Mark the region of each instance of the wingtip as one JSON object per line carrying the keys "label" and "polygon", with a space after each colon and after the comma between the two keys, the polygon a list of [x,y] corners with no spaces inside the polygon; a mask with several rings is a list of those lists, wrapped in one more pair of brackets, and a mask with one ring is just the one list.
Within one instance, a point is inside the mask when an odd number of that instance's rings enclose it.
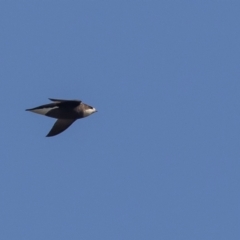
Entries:
{"label": "wingtip", "polygon": [[56,136],[50,132],[52,131],[49,131],[47,135],[45,136],[47,137],[49,137]]}
{"label": "wingtip", "polygon": [[66,100],[62,100],[53,98],[47,98],[51,101],[54,102],[59,102],[64,101]]}
{"label": "wingtip", "polygon": [[47,137],[52,137],[58,135],[60,133],[54,134],[56,133],[51,132],[52,130],[51,128],[51,130],[46,136]]}

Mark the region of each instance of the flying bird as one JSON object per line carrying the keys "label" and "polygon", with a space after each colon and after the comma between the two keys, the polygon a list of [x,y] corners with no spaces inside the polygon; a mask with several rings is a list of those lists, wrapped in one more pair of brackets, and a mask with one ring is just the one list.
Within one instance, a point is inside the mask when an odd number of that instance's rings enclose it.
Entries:
{"label": "flying bird", "polygon": [[51,103],[43,105],[33,108],[30,109],[26,109],[26,111],[30,111],[36,113],[50,117],[58,119],[55,123],[50,131],[47,135],[46,137],[50,137],[59,134],[64,131],[74,122],[78,119],[86,117],[98,111],[95,108],[88,105],[79,100],[64,100],[48,98],[54,103]]}

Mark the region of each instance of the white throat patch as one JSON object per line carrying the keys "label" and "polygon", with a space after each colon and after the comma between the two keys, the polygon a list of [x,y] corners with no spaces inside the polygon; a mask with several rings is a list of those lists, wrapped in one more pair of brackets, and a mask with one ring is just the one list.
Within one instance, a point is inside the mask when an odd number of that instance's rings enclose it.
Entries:
{"label": "white throat patch", "polygon": [[94,108],[92,109],[86,109],[84,112],[84,117],[86,117],[90,115],[95,112],[96,112],[96,109]]}

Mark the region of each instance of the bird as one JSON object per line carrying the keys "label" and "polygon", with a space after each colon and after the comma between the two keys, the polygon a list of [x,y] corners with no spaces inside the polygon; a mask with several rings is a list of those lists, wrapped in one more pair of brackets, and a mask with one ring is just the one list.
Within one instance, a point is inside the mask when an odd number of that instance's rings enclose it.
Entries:
{"label": "bird", "polygon": [[51,137],[59,134],[66,130],[66,129],[78,119],[82,118],[87,117],[96,112],[97,112],[96,108],[93,107],[84,103],[80,100],[66,100],[49,98],[49,100],[53,102],[51,103],[39,106],[34,108],[26,109],[26,111],[28,111],[47,116],[53,118],[57,119],[52,128],[46,136],[47,137]]}

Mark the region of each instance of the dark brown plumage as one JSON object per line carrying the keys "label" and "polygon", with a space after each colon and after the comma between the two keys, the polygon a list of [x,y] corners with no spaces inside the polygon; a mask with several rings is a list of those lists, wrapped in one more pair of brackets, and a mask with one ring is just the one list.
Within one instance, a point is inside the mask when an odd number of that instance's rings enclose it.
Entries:
{"label": "dark brown plumage", "polygon": [[72,123],[78,119],[86,117],[97,111],[96,109],[86,104],[79,100],[64,100],[48,98],[54,103],[51,103],[39,106],[34,108],[28,109],[26,109],[26,111],[30,111],[36,113],[50,117],[58,119],[55,123],[50,131],[47,135],[47,137],[54,136],[61,133],[62,132],[68,128]]}

